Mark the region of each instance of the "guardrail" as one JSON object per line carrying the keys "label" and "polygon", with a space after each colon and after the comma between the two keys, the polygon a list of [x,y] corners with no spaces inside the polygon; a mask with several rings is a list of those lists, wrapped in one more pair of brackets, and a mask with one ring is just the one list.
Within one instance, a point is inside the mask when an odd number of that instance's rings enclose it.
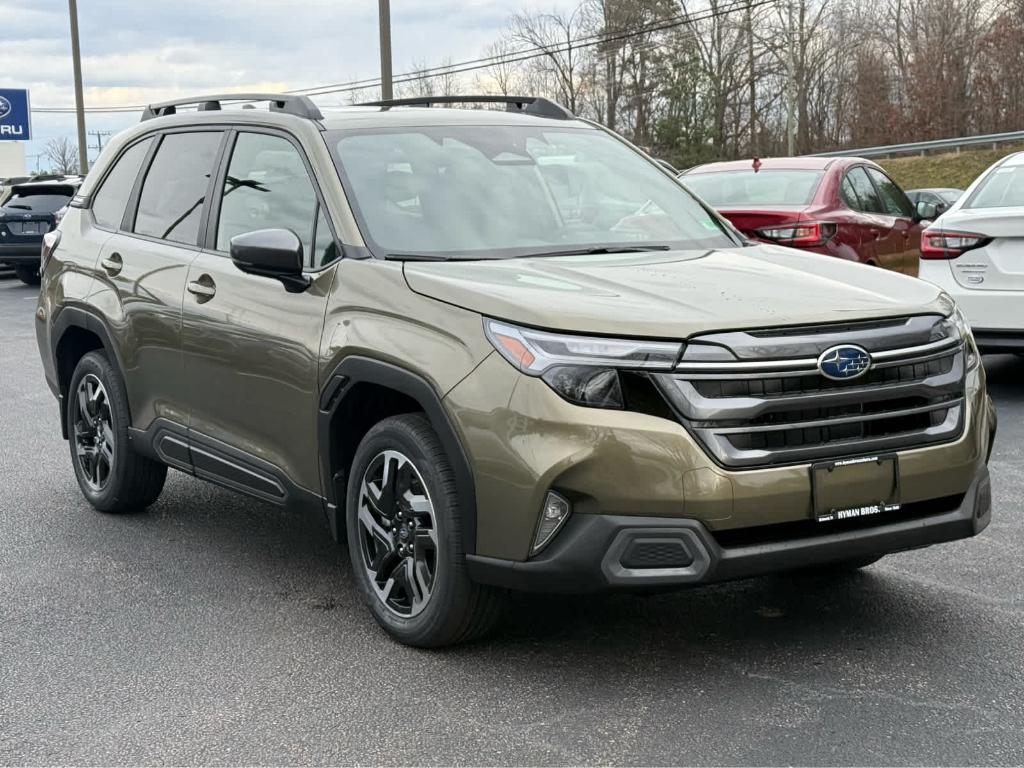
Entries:
{"label": "guardrail", "polygon": [[818,157],[844,156],[865,157],[887,157],[903,154],[917,154],[924,155],[929,152],[938,151],[952,151],[959,152],[961,148],[990,145],[995,150],[1000,144],[1011,143],[1024,143],[1024,131],[1016,131],[996,134],[936,140],[853,149],[844,149],[808,155]]}

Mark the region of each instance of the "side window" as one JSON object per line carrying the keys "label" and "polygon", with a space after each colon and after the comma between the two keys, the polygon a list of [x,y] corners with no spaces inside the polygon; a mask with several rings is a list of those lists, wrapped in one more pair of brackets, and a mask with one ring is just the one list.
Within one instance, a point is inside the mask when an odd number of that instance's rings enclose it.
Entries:
{"label": "side window", "polygon": [[863,167],[858,166],[849,171],[846,177],[850,182],[861,204],[858,211],[874,213],[883,213],[884,209],[875,188]]}
{"label": "side window", "polygon": [[914,211],[901,188],[885,174],[877,169],[869,168],[868,173],[875,184],[881,199],[884,213],[898,217],[911,217]]}
{"label": "side window", "polygon": [[106,177],[98,191],[94,194],[91,208],[94,219],[100,227],[116,230],[120,227],[127,203],[142,163],[145,158],[153,139],[150,137],[133,145],[122,154]]}
{"label": "side window", "polygon": [[217,230],[216,249],[222,251],[228,251],[231,237],[255,230],[273,228],[290,229],[301,239],[307,264],[312,263],[318,256],[314,249],[314,230],[316,225],[318,204],[315,192],[301,156],[291,142],[279,136],[253,133],[240,133],[235,143],[224,184]]}
{"label": "side window", "polygon": [[863,210],[863,204],[859,198],[851,180],[849,174],[843,177],[841,188],[841,196],[844,203],[852,209],[858,211]]}
{"label": "side window", "polygon": [[188,245],[198,244],[199,226],[209,180],[222,137],[222,132],[168,133],[163,139],[149,168],[142,188],[133,231],[137,233]]}
{"label": "side window", "polygon": [[321,206],[318,211],[314,243],[314,250],[312,255],[311,266],[317,268],[324,266],[335,260],[340,254],[325,214]]}

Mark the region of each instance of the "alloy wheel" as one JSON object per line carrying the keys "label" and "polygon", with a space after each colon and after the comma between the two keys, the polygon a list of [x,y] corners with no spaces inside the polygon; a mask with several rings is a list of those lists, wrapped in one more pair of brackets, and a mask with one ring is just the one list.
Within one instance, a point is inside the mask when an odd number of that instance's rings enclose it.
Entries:
{"label": "alloy wheel", "polygon": [[423,610],[430,598],[436,576],[438,560],[438,545],[436,521],[433,505],[421,475],[409,458],[398,451],[385,450],[375,456],[366,469],[361,483],[358,505],[358,532],[362,566],[377,597],[392,613],[405,618],[415,616]]}
{"label": "alloy wheel", "polygon": [[76,392],[74,438],[77,460],[85,483],[93,492],[100,492],[106,487],[113,469],[116,452],[113,418],[108,395],[102,383],[96,375],[90,373],[84,376],[79,383]]}

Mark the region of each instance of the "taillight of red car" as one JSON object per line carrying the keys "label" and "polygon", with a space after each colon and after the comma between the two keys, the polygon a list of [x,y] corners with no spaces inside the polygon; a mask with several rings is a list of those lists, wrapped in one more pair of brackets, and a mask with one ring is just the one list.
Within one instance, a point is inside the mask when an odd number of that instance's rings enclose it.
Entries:
{"label": "taillight of red car", "polygon": [[765,228],[757,230],[758,235],[779,244],[797,247],[804,247],[822,245],[836,235],[837,225],[833,223],[813,222],[802,222],[797,224],[775,227]]}
{"label": "taillight of red car", "polygon": [[921,258],[935,260],[949,260],[957,258],[965,252],[984,245],[990,240],[987,236],[975,233],[954,231],[934,230],[924,230],[921,234]]}

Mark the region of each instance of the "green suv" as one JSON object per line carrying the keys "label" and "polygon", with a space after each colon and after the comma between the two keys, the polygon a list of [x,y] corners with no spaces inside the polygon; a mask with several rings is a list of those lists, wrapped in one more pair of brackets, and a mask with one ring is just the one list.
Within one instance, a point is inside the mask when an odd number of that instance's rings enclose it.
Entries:
{"label": "green suv", "polygon": [[[989,456],[996,422],[971,332],[951,299],[932,284],[873,268],[746,240],[656,162],[616,135],[544,99],[473,97],[392,101],[322,113],[306,97],[248,93],[151,105],[138,125],[112,139],[55,232],[46,235],[37,323],[39,347],[82,493],[97,510],[111,513],[137,510],[157,501],[169,466],[274,505],[315,510],[349,549],[354,577],[376,621],[403,643],[436,647],[476,637],[492,624],[508,591],[660,590],[789,569],[861,567],[888,553],[976,535],[990,520]],[[493,108],[436,108],[484,101]]]}

